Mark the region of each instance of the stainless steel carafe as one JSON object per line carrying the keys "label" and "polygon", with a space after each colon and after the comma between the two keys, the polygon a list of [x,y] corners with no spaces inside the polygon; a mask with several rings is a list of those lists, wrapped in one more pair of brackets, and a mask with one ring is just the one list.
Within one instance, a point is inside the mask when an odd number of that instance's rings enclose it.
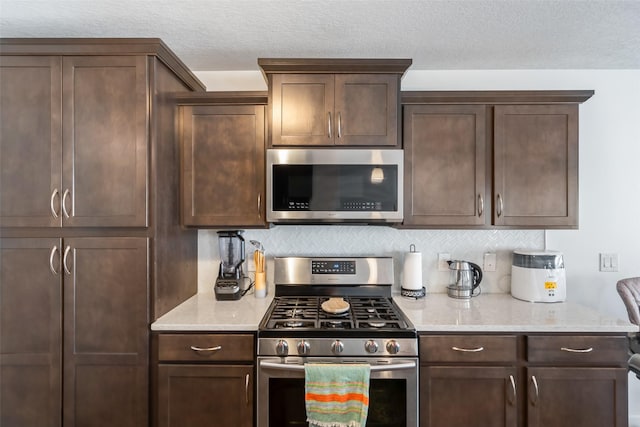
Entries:
{"label": "stainless steel carafe", "polygon": [[448,295],[454,298],[470,298],[473,296],[479,295],[480,291],[479,286],[482,279],[482,272],[480,267],[472,262],[456,260],[448,261],[450,273],[450,285],[447,287]]}

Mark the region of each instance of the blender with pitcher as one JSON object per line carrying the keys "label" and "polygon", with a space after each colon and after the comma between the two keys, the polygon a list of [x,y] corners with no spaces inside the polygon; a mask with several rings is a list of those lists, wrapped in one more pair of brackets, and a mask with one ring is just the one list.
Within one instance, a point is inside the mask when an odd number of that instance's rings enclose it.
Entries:
{"label": "blender with pitcher", "polygon": [[245,260],[245,241],[241,234],[242,230],[232,230],[228,231],[218,231],[220,261],[219,273],[215,283],[214,289],[215,295],[217,300],[236,300],[240,299],[242,291],[242,282],[244,279],[242,264]]}

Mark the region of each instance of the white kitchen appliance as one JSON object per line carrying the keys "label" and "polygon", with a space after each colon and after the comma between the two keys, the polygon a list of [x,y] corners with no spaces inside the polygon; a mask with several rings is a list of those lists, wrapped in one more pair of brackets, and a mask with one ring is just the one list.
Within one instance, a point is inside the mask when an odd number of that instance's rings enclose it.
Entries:
{"label": "white kitchen appliance", "polygon": [[515,250],[513,254],[511,285],[511,295],[515,298],[532,302],[561,302],[566,300],[566,279],[563,254],[557,251],[541,251]]}

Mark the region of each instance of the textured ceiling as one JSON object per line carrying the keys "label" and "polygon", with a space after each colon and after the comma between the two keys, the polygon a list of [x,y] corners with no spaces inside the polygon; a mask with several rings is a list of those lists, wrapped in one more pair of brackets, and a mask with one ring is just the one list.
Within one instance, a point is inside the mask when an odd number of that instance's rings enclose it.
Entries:
{"label": "textured ceiling", "polygon": [[392,0],[72,0],[21,1],[17,0],[0,0],[0,37],[160,37],[193,71],[238,70],[257,70],[257,57],[413,58],[412,70],[447,69],[640,69],[640,0]]}

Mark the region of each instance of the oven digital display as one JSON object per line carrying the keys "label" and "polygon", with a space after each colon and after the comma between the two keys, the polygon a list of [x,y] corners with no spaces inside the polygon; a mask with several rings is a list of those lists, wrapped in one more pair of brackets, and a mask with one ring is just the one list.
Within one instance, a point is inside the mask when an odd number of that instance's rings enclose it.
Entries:
{"label": "oven digital display", "polygon": [[312,274],[343,274],[356,275],[356,270],[355,261],[351,260],[312,260],[311,266],[312,268]]}

